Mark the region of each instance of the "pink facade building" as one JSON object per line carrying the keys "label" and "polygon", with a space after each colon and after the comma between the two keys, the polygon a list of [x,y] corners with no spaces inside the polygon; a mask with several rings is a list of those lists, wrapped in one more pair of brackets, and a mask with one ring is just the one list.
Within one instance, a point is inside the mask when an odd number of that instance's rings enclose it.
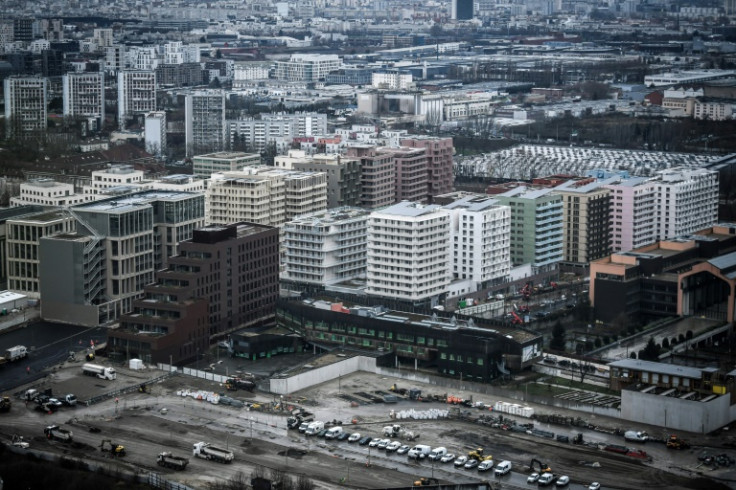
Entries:
{"label": "pink facade building", "polygon": [[414,137],[400,140],[400,144],[403,146],[426,149],[428,177],[428,189],[427,194],[431,197],[452,192],[454,188],[453,156],[454,152],[454,147],[452,138],[445,138],[422,136],[414,136]]}
{"label": "pink facade building", "polygon": [[657,182],[650,178],[636,177],[634,178],[624,179],[617,183],[603,186],[611,190],[611,251],[615,252],[632,250],[657,242],[657,221],[658,217],[657,196]]}
{"label": "pink facade building", "polygon": [[369,209],[376,209],[394,204],[396,195],[396,173],[392,152],[378,152],[376,147],[372,145],[358,145],[347,148],[346,156],[360,159],[361,176],[360,180],[361,186],[360,206]]}
{"label": "pink facade building", "polygon": [[383,151],[392,153],[396,174],[395,189],[396,202],[400,202],[404,200],[413,202],[428,203],[428,173],[427,168],[428,160],[426,154],[426,150],[422,148],[412,148],[402,147],[382,150]]}

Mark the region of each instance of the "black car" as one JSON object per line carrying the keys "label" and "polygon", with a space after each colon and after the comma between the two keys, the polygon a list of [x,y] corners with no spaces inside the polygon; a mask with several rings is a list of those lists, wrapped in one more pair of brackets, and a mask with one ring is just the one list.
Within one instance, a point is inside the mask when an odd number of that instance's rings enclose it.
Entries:
{"label": "black car", "polygon": [[368,436],[365,436],[359,440],[359,445],[363,446],[367,445],[372,441],[372,437]]}
{"label": "black car", "polygon": [[347,440],[350,436],[351,435],[347,432],[342,432],[341,434],[337,436],[336,440],[339,441],[343,441]]}
{"label": "black car", "polygon": [[317,437],[324,438],[328,430],[329,429],[323,429],[317,433]]}

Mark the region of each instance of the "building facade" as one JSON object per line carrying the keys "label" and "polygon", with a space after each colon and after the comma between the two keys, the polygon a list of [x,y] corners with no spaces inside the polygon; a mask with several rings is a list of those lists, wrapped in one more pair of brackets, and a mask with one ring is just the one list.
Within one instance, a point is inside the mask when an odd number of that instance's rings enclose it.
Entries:
{"label": "building facade", "polygon": [[360,182],[361,200],[361,206],[370,209],[375,209],[395,204],[396,183],[395,170],[392,153],[379,153],[373,145],[357,145],[347,148],[346,156],[360,160],[361,176]]}
{"label": "building facade", "polygon": [[454,177],[453,160],[454,148],[452,138],[419,137],[419,136],[400,140],[401,146],[406,146],[416,148],[424,148],[427,160],[428,190],[427,192],[430,197],[448,193],[453,191],[454,187]]}
{"label": "building facade", "polygon": [[188,93],[185,102],[185,128],[186,150],[187,156],[203,153],[222,151],[226,148],[225,99],[224,90],[201,90]]}
{"label": "building facade", "polygon": [[280,80],[292,81],[311,82],[319,81],[325,79],[328,73],[339,69],[341,64],[340,58],[336,55],[328,54],[292,54],[288,61],[277,61],[276,66],[276,78]]}
{"label": "building facade", "polygon": [[5,117],[7,134],[19,135],[47,130],[48,79],[39,77],[8,77],[4,81]]}
{"label": "building facade", "polygon": [[144,135],[145,139],[146,151],[160,158],[167,154],[167,134],[166,111],[157,111],[146,114],[145,119]]}
{"label": "building facade", "polygon": [[202,155],[197,155],[192,158],[193,164],[193,174],[204,178],[208,178],[214,173],[236,171],[248,166],[261,165],[261,158],[259,154],[255,153],[231,152],[216,152]]}
{"label": "building facade", "polygon": [[563,212],[563,261],[574,264],[585,264],[610,254],[610,216],[611,190],[605,187],[611,181],[591,181],[584,179],[580,181],[569,181],[555,188],[555,192],[562,196]]}
{"label": "building facade", "polygon": [[450,235],[452,251],[452,275],[454,279],[471,281],[475,291],[506,281],[509,275],[511,263],[510,250],[511,210],[509,206],[501,205],[494,198],[470,196],[444,206],[450,213]]}
{"label": "building facade", "polygon": [[6,222],[7,234],[7,278],[9,290],[25,294],[33,298],[39,298],[41,289],[40,284],[40,259],[39,247],[41,238],[63,233],[73,232],[75,228],[75,222],[71,215],[62,210],[55,210],[21,218],[10,219]]}
{"label": "building facade", "polygon": [[123,70],[118,72],[118,122],[120,127],[125,128],[126,120],[137,115],[142,115],[156,110],[156,78],[154,70]]}
{"label": "building facade", "polygon": [[285,223],[283,227],[284,266],[281,278],[286,281],[327,286],[360,278],[365,278],[366,270],[367,238],[367,223],[369,211],[358,208],[340,207],[306,215],[302,215]]}
{"label": "building facade", "polygon": [[149,363],[185,362],[195,360],[205,353],[211,344],[241,329],[272,326],[275,322],[275,307],[278,294],[278,229],[242,222],[223,226],[207,226],[194,231],[191,239],[181,242],[177,255],[171,258],[168,267],[156,273],[156,282],[146,286],[144,297],[134,302],[132,311],[121,318],[120,327],[108,335],[108,347],[111,356],[118,359],[140,358]]}
{"label": "building facade", "polygon": [[563,260],[563,209],[562,196],[554,193],[549,189],[532,190],[522,186],[505,193],[494,196],[499,203],[510,207],[510,255],[513,266],[519,266],[523,264],[531,264],[536,270],[544,270],[553,267]]}
{"label": "building facade", "polygon": [[84,195],[75,193],[73,184],[63,183],[57,182],[51,179],[44,178],[31,180],[20,185],[20,195],[15,197],[11,197],[10,203],[13,207],[29,205],[38,205],[52,207],[64,207],[71,206],[85,202]]}
{"label": "building facade", "polygon": [[333,154],[317,154],[309,158],[300,159],[294,162],[291,169],[305,172],[320,172],[325,174],[327,178],[327,208],[334,208],[360,205],[361,189],[361,172],[360,161],[356,158],[351,158]]}
{"label": "building facade", "polygon": [[657,241],[657,220],[658,214],[657,191],[657,183],[653,179],[640,177],[624,179],[617,183],[606,185],[611,191],[611,252],[626,251],[652,244]]}
{"label": "building facade", "polygon": [[105,97],[104,74],[100,72],[93,73],[68,73],[63,76],[63,112],[65,117],[85,117],[95,120],[95,127],[89,128],[92,130],[100,130],[104,124],[105,116]]}
{"label": "building facade", "polygon": [[449,212],[437,206],[403,202],[371,213],[368,224],[367,294],[374,296],[391,298],[409,302],[437,304],[440,296],[446,292],[450,281],[450,255],[447,244],[450,243],[450,219]]}
{"label": "building facade", "polygon": [[660,240],[672,238],[712,226],[717,222],[718,212],[718,172],[705,169],[670,169],[658,173],[657,190],[657,199],[659,206],[657,219],[658,229],[657,235]]}

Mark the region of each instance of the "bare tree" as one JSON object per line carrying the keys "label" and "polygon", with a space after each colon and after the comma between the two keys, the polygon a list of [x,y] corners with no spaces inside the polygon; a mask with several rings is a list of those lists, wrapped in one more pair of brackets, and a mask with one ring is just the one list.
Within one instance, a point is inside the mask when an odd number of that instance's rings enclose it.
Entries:
{"label": "bare tree", "polygon": [[316,487],[313,481],[304,474],[299,474],[297,478],[295,490],[314,490]]}

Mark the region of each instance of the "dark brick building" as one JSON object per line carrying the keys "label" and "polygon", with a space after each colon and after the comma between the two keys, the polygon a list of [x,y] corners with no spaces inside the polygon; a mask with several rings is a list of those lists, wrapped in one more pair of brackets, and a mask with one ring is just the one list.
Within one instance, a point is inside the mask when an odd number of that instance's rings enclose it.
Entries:
{"label": "dark brick building", "polygon": [[132,312],[121,317],[120,326],[108,334],[108,350],[118,359],[140,358],[149,363],[190,361],[206,351],[210,344],[237,330],[246,328],[265,329],[275,325],[275,310],[278,293],[278,228],[244,222],[223,226],[210,226],[193,231],[193,239],[179,243],[180,254],[169,259],[169,268],[156,272],[156,283],[144,287],[144,297],[134,302]]}

